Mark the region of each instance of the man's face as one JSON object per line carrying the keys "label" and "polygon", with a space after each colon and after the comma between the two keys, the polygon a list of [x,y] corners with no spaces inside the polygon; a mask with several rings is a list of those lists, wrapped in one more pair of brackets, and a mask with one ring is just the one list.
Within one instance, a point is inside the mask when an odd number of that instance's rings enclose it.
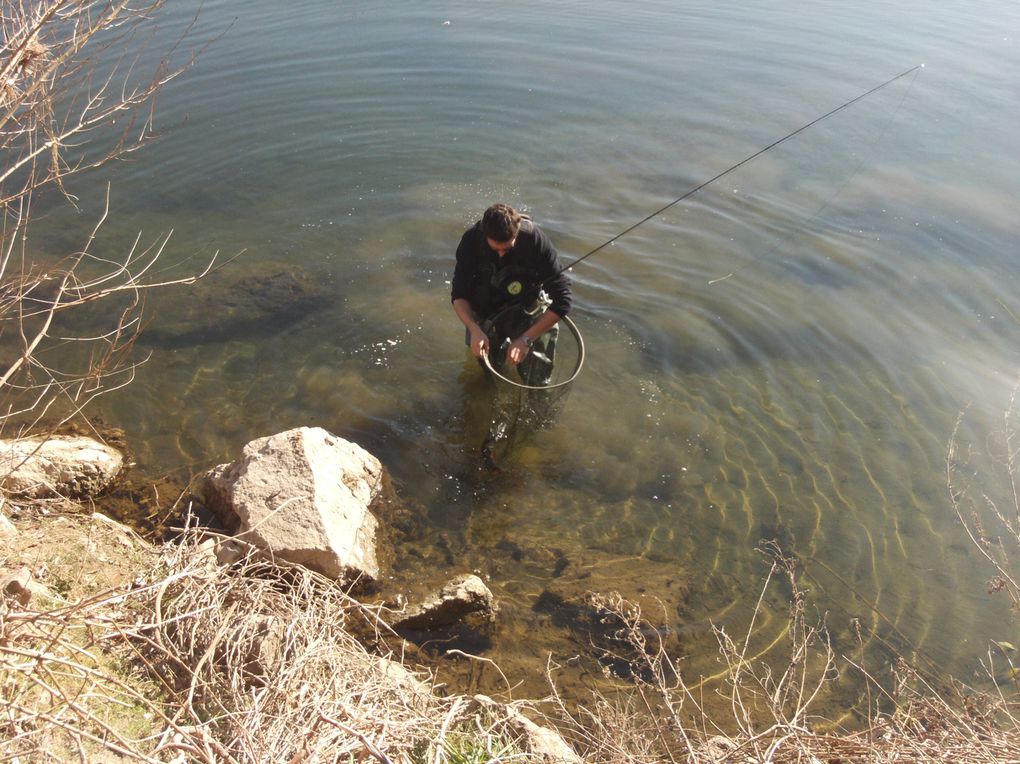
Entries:
{"label": "man's face", "polygon": [[490,237],[486,237],[487,245],[501,257],[502,257],[511,249],[512,249],[516,242],[516,238],[510,240],[505,242],[498,242]]}

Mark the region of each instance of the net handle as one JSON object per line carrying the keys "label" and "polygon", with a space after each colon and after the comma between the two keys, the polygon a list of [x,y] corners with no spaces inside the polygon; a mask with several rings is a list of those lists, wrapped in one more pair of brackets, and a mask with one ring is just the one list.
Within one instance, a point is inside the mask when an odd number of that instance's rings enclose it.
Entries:
{"label": "net handle", "polygon": [[578,357],[575,367],[568,379],[550,385],[538,386],[525,384],[506,377],[496,370],[491,364],[488,352],[483,352],[482,359],[486,368],[500,380],[517,388],[529,390],[549,390],[562,387],[574,381],[580,373],[585,357],[585,347],[583,339],[575,323],[566,315],[561,320],[567,327],[576,340],[578,347]]}

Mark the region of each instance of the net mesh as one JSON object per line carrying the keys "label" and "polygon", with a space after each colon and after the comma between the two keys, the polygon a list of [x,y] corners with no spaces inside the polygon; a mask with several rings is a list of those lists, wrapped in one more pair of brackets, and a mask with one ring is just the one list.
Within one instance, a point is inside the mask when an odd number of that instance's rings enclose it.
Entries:
{"label": "net mesh", "polygon": [[503,311],[492,319],[485,328],[489,338],[490,351],[484,360],[485,365],[500,383],[516,387],[543,390],[561,387],[573,381],[580,371],[584,360],[584,343],[579,331],[573,321],[566,317],[535,341],[526,357],[517,366],[508,362],[506,356],[509,345],[533,324],[536,315],[522,308],[511,308]]}

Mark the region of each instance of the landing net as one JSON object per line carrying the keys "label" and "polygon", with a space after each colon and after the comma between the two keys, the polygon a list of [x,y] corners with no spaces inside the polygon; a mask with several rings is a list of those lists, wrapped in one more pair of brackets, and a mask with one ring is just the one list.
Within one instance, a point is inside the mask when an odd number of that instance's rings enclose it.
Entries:
{"label": "landing net", "polygon": [[491,352],[483,356],[483,363],[497,380],[514,387],[529,390],[549,390],[566,386],[575,380],[583,367],[585,352],[583,339],[575,323],[568,317],[562,318],[555,327],[537,340],[523,361],[515,366],[506,361],[506,350],[519,333],[512,337],[513,331],[498,331],[500,315],[493,322],[497,328],[489,331]]}

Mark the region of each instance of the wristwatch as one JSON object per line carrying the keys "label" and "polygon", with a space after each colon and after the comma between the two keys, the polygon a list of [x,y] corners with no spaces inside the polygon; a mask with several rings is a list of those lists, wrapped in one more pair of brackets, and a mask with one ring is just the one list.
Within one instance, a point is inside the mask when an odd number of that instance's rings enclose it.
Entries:
{"label": "wristwatch", "polygon": [[522,335],[519,339],[523,340],[529,349],[533,347],[534,340],[530,337],[526,335]]}

